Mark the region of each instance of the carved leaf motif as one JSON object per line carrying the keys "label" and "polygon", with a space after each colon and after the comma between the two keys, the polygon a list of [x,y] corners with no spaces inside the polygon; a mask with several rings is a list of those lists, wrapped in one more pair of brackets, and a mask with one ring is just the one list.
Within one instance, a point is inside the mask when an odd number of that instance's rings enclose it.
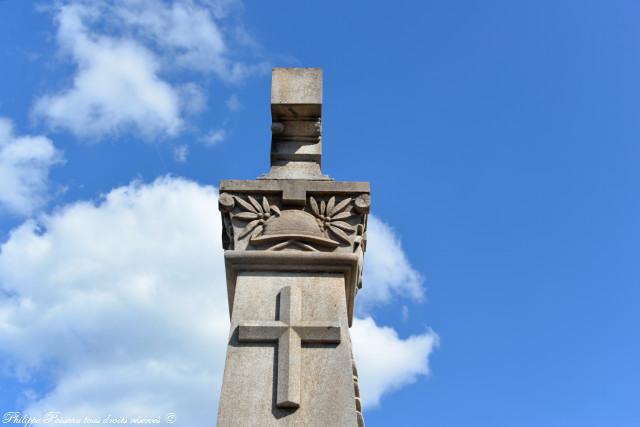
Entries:
{"label": "carved leaf motif", "polygon": [[339,220],[349,218],[354,215],[349,211],[350,212],[344,211],[346,212],[341,212],[336,214],[336,215],[331,216],[331,220]]}
{"label": "carved leaf motif", "polygon": [[333,224],[328,222],[327,227],[333,234],[334,234],[342,240],[347,243],[351,243],[349,236],[343,231],[337,227],[333,226]]}
{"label": "carved leaf motif", "polygon": [[252,234],[252,237],[254,237],[260,234],[263,230],[263,225],[258,225],[254,230]]}
{"label": "carved leaf motif", "polygon": [[316,216],[320,216],[320,213],[317,202],[316,202],[315,198],[311,197],[310,198],[310,205],[313,212],[314,212]]}
{"label": "carved leaf motif", "polygon": [[340,228],[343,230],[352,232],[355,231],[355,227],[350,224],[347,223],[342,221],[335,221],[331,220],[330,225]]}
{"label": "carved leaf motif", "polygon": [[270,207],[268,202],[266,198],[266,197],[263,196],[262,201],[263,212],[265,213],[269,213],[270,211]]}
{"label": "carved leaf motif", "polygon": [[260,222],[259,218],[248,223],[243,231],[238,237],[240,239],[246,236],[253,231],[254,228],[259,225],[261,221]]}
{"label": "carved leaf motif", "polygon": [[335,204],[335,196],[332,196],[329,200],[326,209],[326,214],[327,216],[331,216],[331,213],[332,215]]}
{"label": "carved leaf motif", "polygon": [[257,219],[259,215],[253,212],[242,212],[237,214],[236,214],[232,217],[242,220],[247,221],[255,219]]}
{"label": "carved leaf motif", "polygon": [[256,208],[257,212],[263,212],[261,205],[256,201],[256,199],[251,196],[248,196],[248,198],[252,205]]}
{"label": "carved leaf motif", "polygon": [[281,213],[279,208],[275,205],[272,205],[270,206],[271,210],[272,210],[278,215],[282,214]]}
{"label": "carved leaf motif", "polygon": [[351,203],[352,199],[353,198],[346,198],[337,204],[329,215],[330,216],[335,213],[341,212],[343,210]]}
{"label": "carved leaf motif", "polygon": [[244,208],[248,211],[251,212],[258,213],[254,207],[249,203],[239,197],[234,197],[237,202]]}
{"label": "carved leaf motif", "polygon": [[320,210],[321,215],[326,215],[326,206],[325,201],[321,201]]}

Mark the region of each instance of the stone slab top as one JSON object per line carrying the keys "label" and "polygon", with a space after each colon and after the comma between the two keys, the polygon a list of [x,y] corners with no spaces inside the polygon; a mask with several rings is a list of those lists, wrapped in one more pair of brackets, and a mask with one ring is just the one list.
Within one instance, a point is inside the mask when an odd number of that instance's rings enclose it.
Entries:
{"label": "stone slab top", "polygon": [[271,104],[313,104],[322,105],[322,69],[318,68],[273,68],[272,73],[272,81]]}
{"label": "stone slab top", "polygon": [[307,192],[319,195],[337,195],[342,194],[347,195],[356,193],[361,194],[370,194],[370,182],[319,181],[321,180],[275,180],[263,179],[261,180],[223,180],[220,184],[220,192],[245,193],[282,193],[282,198],[284,203],[298,204],[304,205],[307,197]]}

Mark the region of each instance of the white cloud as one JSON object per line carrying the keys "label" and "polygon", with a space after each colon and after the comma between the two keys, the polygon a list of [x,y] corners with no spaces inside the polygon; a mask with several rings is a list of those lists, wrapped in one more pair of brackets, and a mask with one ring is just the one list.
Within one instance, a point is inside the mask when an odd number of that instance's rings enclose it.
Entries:
{"label": "white cloud", "polygon": [[189,149],[187,145],[183,144],[174,148],[173,152],[174,156],[174,160],[180,163],[184,163],[187,159],[189,154]]}
{"label": "white cloud", "polygon": [[412,336],[404,340],[400,338],[395,330],[389,327],[379,327],[371,317],[361,319],[355,319],[351,332],[354,348],[363,350],[354,352],[359,373],[359,379],[363,404],[370,407],[377,406],[383,394],[391,392],[416,381],[419,375],[425,375],[429,374],[428,357],[438,344],[438,336],[430,330],[420,335]]}
{"label": "white cloud", "polygon": [[394,296],[410,297],[418,302],[424,297],[424,290],[422,285],[423,279],[419,273],[412,267],[401,245],[400,240],[391,227],[372,214],[369,218],[367,234],[368,239],[364,270],[363,288],[358,295],[362,306],[366,309],[375,304],[390,302]]}
{"label": "white cloud", "polygon": [[185,113],[192,114],[196,114],[202,111],[206,108],[206,104],[207,98],[201,87],[194,83],[187,83],[177,88],[181,102],[180,107]]}
{"label": "white cloud", "polygon": [[66,128],[77,136],[94,138],[118,133],[131,128],[149,137],[161,134],[174,135],[181,129],[178,92],[168,83],[158,76],[159,62],[154,53],[132,39],[101,36],[92,33],[87,27],[87,22],[96,19],[100,14],[100,10],[78,5],[68,5],[60,8],[58,15],[58,40],[63,49],[72,56],[78,67],[72,87],[61,93],[40,98],[34,108],[34,113],[47,119],[53,127]]}
{"label": "white cloud", "polygon": [[167,4],[159,0],[120,0],[113,9],[114,13],[128,26],[139,32],[140,36],[154,43],[161,49],[170,54],[172,65],[207,73],[213,73],[225,81],[237,81],[251,74],[253,67],[237,62],[231,61],[228,56],[228,48],[220,28],[209,9],[189,0],[178,0]]}
{"label": "white cloud", "polygon": [[249,64],[233,59],[235,51],[230,48],[218,22],[230,8],[229,1],[215,3],[180,0],[169,2],[158,0],[119,0],[110,3],[79,0],[68,0],[57,9],[57,40],[61,49],[77,66],[72,86],[58,93],[45,95],[36,101],[33,111],[36,117],[44,118],[52,127],[67,129],[79,137],[98,139],[105,136],[116,135],[125,130],[132,130],[148,138],[162,136],[174,136],[184,128],[184,114],[199,112],[204,108],[205,97],[199,84],[194,81],[175,82],[176,72],[185,70],[193,72],[180,77],[194,79],[211,74],[226,82],[237,82],[253,74],[264,72],[265,64]]}
{"label": "white cloud", "polygon": [[212,146],[217,144],[225,140],[226,136],[226,131],[223,129],[219,129],[210,132],[198,140],[207,146]]}
{"label": "white cloud", "polygon": [[[68,415],[136,414],[154,416],[175,412],[183,425],[208,426],[216,415],[228,330],[228,316],[224,268],[220,239],[221,231],[215,189],[181,179],[166,177],[148,185],[134,184],[112,190],[100,203],[78,202],[42,217],[40,222],[29,221],[14,229],[0,251],[0,357],[24,383],[26,389],[34,388],[29,378],[49,378],[53,387],[47,394],[34,396],[28,410],[34,412],[56,410]],[[427,371],[427,359],[434,337],[427,334],[402,340],[391,329],[377,327],[371,319],[356,320],[354,327],[354,349],[360,363],[362,391],[366,404],[376,404],[383,393],[402,386]],[[393,354],[371,355],[368,348],[390,348]]]}
{"label": "white cloud", "polygon": [[31,213],[46,201],[46,194],[48,187],[48,172],[53,165],[62,161],[62,154],[55,147],[51,140],[43,136],[15,136],[12,122],[8,119],[0,117],[0,204],[4,209],[13,213],[25,215]]}
{"label": "white cloud", "polygon": [[75,203],[43,219],[40,225],[30,221],[15,229],[0,251],[0,282],[4,291],[13,297],[0,299],[0,359],[13,361],[18,372],[27,372],[36,377],[44,373],[54,377],[54,389],[30,407],[31,411],[50,410],[87,415],[108,413],[152,415],[173,411],[179,414],[182,425],[204,425],[216,416],[215,398],[220,383],[228,329],[225,281],[215,189],[182,180],[166,178],[147,186],[136,185],[115,189],[99,204]]}

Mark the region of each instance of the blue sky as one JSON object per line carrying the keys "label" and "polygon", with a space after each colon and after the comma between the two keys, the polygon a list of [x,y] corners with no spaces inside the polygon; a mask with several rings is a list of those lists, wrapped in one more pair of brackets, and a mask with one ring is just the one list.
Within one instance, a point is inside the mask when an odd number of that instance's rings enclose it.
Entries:
{"label": "blue sky", "polygon": [[[77,0],[51,6],[29,1],[0,0],[0,118],[0,177],[17,179],[18,187],[0,183],[0,289],[0,353],[6,361],[0,381],[0,412],[31,409],[80,410],[83,398],[92,409],[128,410],[118,399],[122,395],[141,400],[157,381],[126,383],[121,364],[134,370],[158,360],[163,369],[139,372],[173,378],[171,361],[189,356],[167,348],[225,334],[226,325],[198,327],[223,318],[197,314],[185,327],[199,331],[179,342],[184,308],[151,308],[129,292],[137,288],[145,296],[151,283],[174,283],[176,271],[155,272],[166,261],[192,268],[203,285],[183,291],[206,296],[210,277],[222,277],[219,265],[204,268],[202,250],[173,257],[152,248],[185,234],[219,258],[218,240],[210,242],[166,212],[183,212],[196,224],[217,233],[214,188],[222,178],[254,178],[268,169],[270,67],[275,66],[316,66],[324,68],[324,172],[339,180],[370,180],[377,242],[368,257],[369,294],[364,294],[357,338],[392,346],[407,357],[383,359],[379,348],[358,350],[373,379],[366,387],[373,401],[364,409],[367,426],[637,426],[640,422],[640,376],[636,360],[640,359],[640,267],[637,258],[640,235],[639,169],[640,105],[640,5],[633,1],[333,2],[213,2],[126,0],[111,3],[94,16],[96,4]],[[184,408],[198,421],[198,409],[170,397],[184,388],[215,389],[220,364],[200,372],[210,354],[221,360],[214,341],[195,346],[191,374],[214,378],[198,385],[177,379],[161,385],[175,392],[155,397],[153,411]],[[153,352],[133,344],[152,330],[140,328],[140,335],[106,328],[103,323],[142,324],[164,312],[172,313],[168,342],[149,337]],[[70,378],[90,377],[100,367],[111,366],[110,379],[79,387]],[[127,344],[103,355],[93,336]],[[72,301],[95,302],[96,311],[77,314]],[[111,296],[133,309],[109,316]],[[10,146],[33,150],[22,163],[14,158]],[[117,233],[133,217],[137,239]],[[180,26],[179,7],[200,26]],[[176,236],[158,236],[158,230],[176,227]],[[120,241],[127,256],[112,258]],[[105,245],[79,262],[89,247]],[[94,86],[114,89],[96,95]]]}

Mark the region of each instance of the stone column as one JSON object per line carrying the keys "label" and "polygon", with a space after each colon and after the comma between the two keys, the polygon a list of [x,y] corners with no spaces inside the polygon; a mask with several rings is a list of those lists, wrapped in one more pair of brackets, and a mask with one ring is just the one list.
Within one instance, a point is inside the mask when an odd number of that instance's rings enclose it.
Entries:
{"label": "stone column", "polygon": [[320,426],[324,427],[363,426],[356,369],[353,361],[349,329],[352,323],[355,297],[360,286],[369,206],[369,184],[364,182],[338,182],[321,173],[321,153],[322,71],[314,68],[273,69],[271,105],[272,118],[271,171],[257,180],[224,180],[220,186],[220,207],[223,223],[223,236],[231,326],[217,423],[218,427]]}

